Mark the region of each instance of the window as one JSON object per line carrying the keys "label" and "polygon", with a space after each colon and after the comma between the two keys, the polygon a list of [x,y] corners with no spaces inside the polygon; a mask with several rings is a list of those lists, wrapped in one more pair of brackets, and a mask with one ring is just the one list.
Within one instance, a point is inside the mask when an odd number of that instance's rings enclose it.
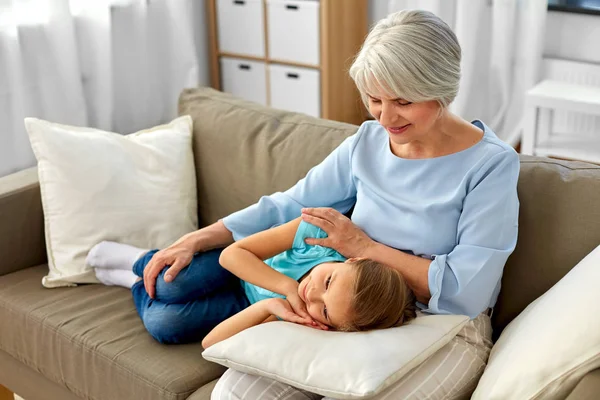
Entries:
{"label": "window", "polygon": [[548,9],[555,11],[563,11],[588,14],[600,15],[600,0],[548,0]]}

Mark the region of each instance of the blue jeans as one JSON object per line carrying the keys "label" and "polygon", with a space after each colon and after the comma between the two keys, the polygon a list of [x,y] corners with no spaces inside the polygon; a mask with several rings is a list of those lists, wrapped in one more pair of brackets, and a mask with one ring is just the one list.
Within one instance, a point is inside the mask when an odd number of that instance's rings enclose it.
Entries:
{"label": "blue jeans", "polygon": [[[218,324],[249,306],[249,302],[242,287],[240,279],[219,265],[219,258],[222,248],[205,252],[196,254],[189,266],[180,271],[172,282],[166,283],[163,278],[168,266],[157,277],[155,292],[155,299],[151,299],[146,292],[143,281],[136,282],[131,289],[136,308],[148,332],[160,343],[187,343],[199,341]],[[152,250],[137,260],[133,267],[133,273],[142,278],[144,269],[153,256],[159,250]]]}

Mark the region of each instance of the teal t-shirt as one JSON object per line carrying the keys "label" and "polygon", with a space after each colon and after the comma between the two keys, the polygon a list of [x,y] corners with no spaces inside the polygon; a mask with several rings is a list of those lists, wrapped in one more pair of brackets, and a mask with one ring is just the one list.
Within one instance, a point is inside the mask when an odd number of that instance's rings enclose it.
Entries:
{"label": "teal t-shirt", "polygon": [[[304,221],[301,221],[294,239],[292,248],[269,259],[264,261],[268,265],[277,271],[297,281],[309,271],[316,266],[322,263],[329,262],[343,262],[347,259],[336,251],[329,248],[317,245],[308,245],[303,241],[307,238],[326,238],[327,234],[321,229]],[[285,298],[285,296],[270,291],[247,282],[243,281],[242,285],[251,304],[253,304],[261,300],[274,297]]]}

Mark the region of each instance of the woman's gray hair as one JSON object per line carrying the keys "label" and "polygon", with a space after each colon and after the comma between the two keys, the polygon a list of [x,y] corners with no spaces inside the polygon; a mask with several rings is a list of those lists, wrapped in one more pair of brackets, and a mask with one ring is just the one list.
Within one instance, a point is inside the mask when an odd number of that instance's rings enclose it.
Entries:
{"label": "woman's gray hair", "polygon": [[362,96],[363,101],[368,108],[368,94],[380,93],[388,98],[400,98],[413,102],[436,100],[445,109],[455,98],[459,90],[461,50],[455,34],[445,22],[431,12],[419,10],[405,10],[391,14],[377,23],[368,35],[349,72]]}

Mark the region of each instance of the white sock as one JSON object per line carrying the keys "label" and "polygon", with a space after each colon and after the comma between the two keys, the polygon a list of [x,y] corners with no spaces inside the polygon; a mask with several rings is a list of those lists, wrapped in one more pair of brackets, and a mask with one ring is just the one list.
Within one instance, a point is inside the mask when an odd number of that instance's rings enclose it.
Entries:
{"label": "white sock", "polygon": [[116,269],[95,268],[94,270],[98,280],[105,285],[112,286],[120,286],[125,287],[130,289],[139,277],[134,274],[133,271],[129,271]]}
{"label": "white sock", "polygon": [[92,248],[88,254],[86,261],[87,264],[95,268],[114,269],[132,271],[133,265],[142,255],[149,251],[125,244],[107,241],[103,241]]}

